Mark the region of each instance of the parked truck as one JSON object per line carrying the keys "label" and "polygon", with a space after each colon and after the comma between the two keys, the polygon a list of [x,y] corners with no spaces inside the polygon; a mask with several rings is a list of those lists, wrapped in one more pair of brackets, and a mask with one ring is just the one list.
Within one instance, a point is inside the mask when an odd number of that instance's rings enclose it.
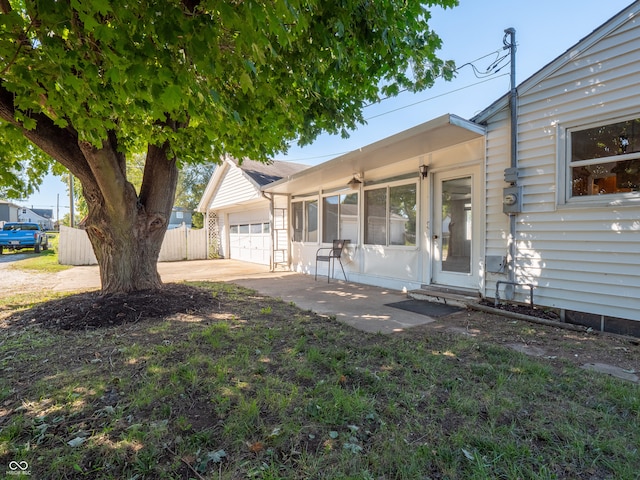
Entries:
{"label": "parked truck", "polygon": [[6,249],[14,251],[18,251],[25,248],[34,249],[35,253],[48,250],[48,238],[46,232],[36,223],[14,222],[9,222],[4,224],[0,233],[0,255]]}

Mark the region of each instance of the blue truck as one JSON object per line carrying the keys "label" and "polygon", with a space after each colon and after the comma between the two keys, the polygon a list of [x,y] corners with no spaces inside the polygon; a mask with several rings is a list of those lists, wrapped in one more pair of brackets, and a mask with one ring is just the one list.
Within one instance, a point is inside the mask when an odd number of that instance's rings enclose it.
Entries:
{"label": "blue truck", "polygon": [[34,249],[35,253],[48,250],[48,238],[46,232],[36,223],[14,222],[9,222],[4,224],[0,233],[0,255],[6,250],[18,251],[22,249]]}

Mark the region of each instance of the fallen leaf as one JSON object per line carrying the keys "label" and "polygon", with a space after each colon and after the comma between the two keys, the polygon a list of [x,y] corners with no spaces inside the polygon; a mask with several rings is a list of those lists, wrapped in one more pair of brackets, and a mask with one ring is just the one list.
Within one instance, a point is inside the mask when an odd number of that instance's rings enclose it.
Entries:
{"label": "fallen leaf", "polygon": [[72,447],[77,447],[83,444],[86,440],[86,438],[81,437],[77,437],[67,442],[68,445]]}

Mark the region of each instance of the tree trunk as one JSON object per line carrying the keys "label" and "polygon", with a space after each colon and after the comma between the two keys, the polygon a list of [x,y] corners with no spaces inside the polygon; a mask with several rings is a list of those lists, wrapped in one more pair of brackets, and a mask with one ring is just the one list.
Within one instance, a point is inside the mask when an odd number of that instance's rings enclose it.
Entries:
{"label": "tree trunk", "polygon": [[[13,94],[0,85],[0,118],[20,128],[25,137],[64,166],[81,181],[89,212],[85,222],[87,232],[99,265],[103,294],[126,293],[138,290],[159,289],[162,284],[157,269],[158,257],[170,217],[177,184],[178,172],[175,157],[170,152],[168,144],[161,146],[148,145],[142,185],[138,196],[133,185],[127,180],[126,160],[114,131],[110,131],[99,147],[80,140],[78,134],[72,127],[62,128],[56,125],[52,119],[43,114],[34,113],[30,116],[36,121],[36,128],[26,129],[16,118]],[[167,119],[166,125],[175,130],[185,126]]]}
{"label": "tree trunk", "polygon": [[137,212],[129,219],[123,219],[95,218],[86,229],[99,265],[102,290],[102,294],[125,293],[140,290],[155,290],[160,288],[162,284],[160,277],[157,271],[157,262],[166,227],[151,230],[148,225],[147,216],[144,212]]}
{"label": "tree trunk", "polygon": [[[134,187],[123,176],[114,182],[111,177],[120,177],[112,172],[122,173],[119,168],[112,169],[115,164],[126,170],[123,159],[113,159],[113,150],[105,149],[96,150],[88,146],[81,146],[92,167],[93,175],[89,178],[80,178],[89,212],[85,222],[87,232],[99,265],[102,289],[102,294],[125,293],[141,290],[157,290],[163,285],[157,270],[157,262],[171,213],[178,174],[175,159],[167,159],[167,148],[148,147],[145,169],[140,195],[136,195]],[[93,168],[99,164],[104,168]]]}

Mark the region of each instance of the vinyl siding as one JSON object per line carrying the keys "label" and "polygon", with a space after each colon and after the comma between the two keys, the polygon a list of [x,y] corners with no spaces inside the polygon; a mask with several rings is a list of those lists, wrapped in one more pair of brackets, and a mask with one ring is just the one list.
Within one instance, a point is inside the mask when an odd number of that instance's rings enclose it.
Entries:
{"label": "vinyl siding", "polygon": [[[486,178],[487,185],[485,202],[486,208],[485,255],[490,256],[498,256],[503,257],[507,255],[507,241],[509,233],[509,223],[508,218],[502,211],[502,204],[503,190],[507,185],[504,180],[504,170],[510,166],[510,140],[509,117],[507,111],[501,111],[496,114],[487,128],[486,143],[487,152]],[[492,296],[495,291],[495,281],[504,280],[505,276],[493,273],[485,273],[485,292],[486,296]]]}
{"label": "vinyl siding", "polygon": [[[542,80],[525,82],[519,96],[518,142],[519,182],[523,187],[523,211],[517,218],[517,277],[519,281],[535,284],[534,299],[537,304],[640,321],[640,202],[621,206],[589,205],[569,206],[557,201],[564,191],[559,182],[565,168],[565,162],[562,136],[565,128],[627,116],[640,116],[640,24],[632,19],[583,51],[574,50],[566,54],[566,62]],[[497,206],[498,195],[506,185],[501,177],[506,166],[504,150],[509,138],[508,111],[500,111],[489,120],[487,184],[487,255],[506,251],[508,219]],[[495,281],[506,276],[493,275],[486,285],[487,296],[494,296]],[[524,293],[516,299],[524,301]]]}
{"label": "vinyl siding", "polygon": [[230,166],[220,183],[217,192],[215,193],[209,209],[214,210],[261,198],[261,195],[257,187],[249,181],[239,168],[235,166]]}

